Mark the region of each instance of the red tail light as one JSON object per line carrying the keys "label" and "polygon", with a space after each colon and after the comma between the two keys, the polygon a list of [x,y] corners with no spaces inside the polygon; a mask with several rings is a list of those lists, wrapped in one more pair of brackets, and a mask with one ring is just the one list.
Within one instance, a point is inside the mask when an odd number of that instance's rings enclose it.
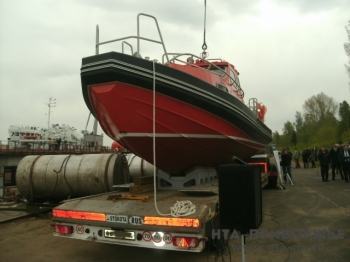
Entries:
{"label": "red tail light", "polygon": [[260,165],[261,167],[261,172],[267,173],[268,171],[268,167],[266,162],[254,162],[250,163],[247,164],[251,165]]}
{"label": "red tail light", "polygon": [[55,228],[55,232],[61,234],[65,235],[72,234],[73,232],[73,228],[72,226],[62,225],[57,225],[56,223]]}
{"label": "red tail light", "polygon": [[199,241],[199,239],[194,237],[184,237],[174,236],[173,239],[173,246],[175,246],[187,248],[193,248],[198,247]]}

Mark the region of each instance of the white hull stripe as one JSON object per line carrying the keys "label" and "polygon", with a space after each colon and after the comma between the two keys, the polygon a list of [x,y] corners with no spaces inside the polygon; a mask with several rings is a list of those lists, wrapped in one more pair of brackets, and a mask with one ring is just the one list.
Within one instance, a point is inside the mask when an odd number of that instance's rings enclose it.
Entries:
{"label": "white hull stripe", "polygon": [[[224,139],[235,140],[243,142],[247,142],[252,143],[258,145],[265,146],[265,144],[259,143],[253,140],[239,137],[235,136],[217,135],[194,134],[184,134],[164,133],[156,133],[155,136],[157,138],[176,138],[197,139]],[[124,138],[132,137],[147,138],[151,138],[153,137],[153,133],[123,133],[118,135],[114,138],[117,140],[120,140]]]}

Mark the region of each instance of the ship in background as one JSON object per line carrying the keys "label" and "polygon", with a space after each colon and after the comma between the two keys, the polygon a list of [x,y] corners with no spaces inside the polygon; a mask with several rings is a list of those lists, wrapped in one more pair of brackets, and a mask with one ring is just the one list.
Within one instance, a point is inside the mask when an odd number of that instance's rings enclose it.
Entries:
{"label": "ship in background", "polygon": [[60,124],[52,124],[50,128],[43,128],[35,126],[21,126],[11,125],[8,129],[9,135],[8,142],[16,142],[20,143],[31,142],[44,142],[50,140],[48,139],[55,140],[61,138],[62,142],[70,144],[80,145],[84,143],[84,132],[79,133],[75,128],[70,126],[66,124],[58,125]]}
{"label": "ship in background", "polygon": [[87,131],[88,126],[91,114],[89,115],[85,129],[80,132],[75,128],[66,124],[59,125],[59,124],[50,124],[51,108],[56,107],[56,100],[50,97],[48,103],[46,103],[48,106],[48,127],[44,128],[36,126],[11,125],[8,129],[9,136],[8,141],[9,147],[13,148],[13,147],[17,148],[23,146],[33,148],[42,148],[48,147],[49,140],[55,141],[60,139],[62,145],[69,146],[86,146],[90,147],[103,146],[103,135],[97,135],[97,127],[98,123],[96,119],[95,119],[92,132]]}

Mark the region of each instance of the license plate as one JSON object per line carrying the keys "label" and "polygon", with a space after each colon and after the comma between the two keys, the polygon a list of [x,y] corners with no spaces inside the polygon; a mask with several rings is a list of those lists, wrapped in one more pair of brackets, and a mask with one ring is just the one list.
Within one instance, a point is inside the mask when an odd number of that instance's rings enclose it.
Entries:
{"label": "license plate", "polygon": [[110,238],[126,240],[135,240],[135,232],[125,231],[120,231],[108,229],[105,229],[104,234],[104,235],[106,238]]}
{"label": "license plate", "polygon": [[107,213],[106,217],[106,221],[108,222],[123,223],[127,224],[128,222],[128,216],[122,215],[108,215]]}

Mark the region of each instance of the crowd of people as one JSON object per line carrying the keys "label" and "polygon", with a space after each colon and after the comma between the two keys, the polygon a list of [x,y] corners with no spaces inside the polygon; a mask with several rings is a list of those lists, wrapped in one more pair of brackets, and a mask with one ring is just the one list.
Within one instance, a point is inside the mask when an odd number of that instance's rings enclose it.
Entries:
{"label": "crowd of people", "polygon": [[319,150],[316,146],[310,149],[309,147],[303,149],[302,153],[300,153],[296,147],[293,156],[288,147],[282,150],[281,157],[281,165],[283,169],[284,175],[284,179],[286,182],[286,173],[292,178],[291,171],[291,163],[293,158],[295,164],[295,168],[301,168],[299,160],[301,155],[304,168],[309,168],[311,163],[311,168],[316,168],[316,162],[319,161],[319,166],[321,170],[321,176],[323,182],[328,182],[328,173],[331,166],[332,172],[332,180],[335,180],[335,175],[340,173],[340,178],[345,180],[348,184],[350,177],[350,152],[348,143],[342,146],[335,143],[330,150],[326,149],[323,145]]}

